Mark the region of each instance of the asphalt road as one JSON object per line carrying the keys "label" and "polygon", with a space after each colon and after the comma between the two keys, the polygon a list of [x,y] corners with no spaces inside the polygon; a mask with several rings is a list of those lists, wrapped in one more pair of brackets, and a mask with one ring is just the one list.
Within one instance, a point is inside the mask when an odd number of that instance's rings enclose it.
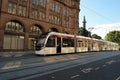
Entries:
{"label": "asphalt road", "polygon": [[104,59],[90,63],[83,65],[78,65],[78,66],[66,69],[57,71],[53,73],[51,73],[41,76],[35,77],[28,80],[120,80],[120,55],[116,56],[110,58]]}
{"label": "asphalt road", "polygon": [[120,51],[110,51],[108,52],[93,52],[73,54],[63,55],[45,56],[41,56],[31,55],[19,57],[9,58],[0,58],[0,80],[38,80],[120,80],[120,59]]}

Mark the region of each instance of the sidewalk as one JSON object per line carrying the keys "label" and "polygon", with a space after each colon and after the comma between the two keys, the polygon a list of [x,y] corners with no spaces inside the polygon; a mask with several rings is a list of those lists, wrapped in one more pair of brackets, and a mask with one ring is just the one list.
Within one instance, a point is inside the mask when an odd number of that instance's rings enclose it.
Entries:
{"label": "sidewalk", "polygon": [[21,57],[22,56],[34,54],[34,51],[20,51],[18,52],[0,52],[0,58],[5,58],[8,57],[6,58],[11,57]]}

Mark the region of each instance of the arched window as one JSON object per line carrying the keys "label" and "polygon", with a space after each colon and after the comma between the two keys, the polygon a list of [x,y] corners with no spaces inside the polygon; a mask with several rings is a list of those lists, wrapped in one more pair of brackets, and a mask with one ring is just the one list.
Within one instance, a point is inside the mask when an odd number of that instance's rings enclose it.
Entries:
{"label": "arched window", "polygon": [[9,21],[11,22],[6,23],[5,30],[15,31],[20,32],[24,32],[24,28],[20,23],[13,21]]}
{"label": "arched window", "polygon": [[[23,25],[16,21],[9,21],[11,22],[7,22],[5,26],[5,30],[4,41],[3,48],[6,50],[23,50],[24,48],[24,38],[23,34],[19,34],[22,32],[24,32],[24,27],[22,26]],[[13,33],[14,32],[14,34],[10,34]]]}
{"label": "arched window", "polygon": [[30,33],[37,34],[42,34],[42,31],[39,27],[39,26],[34,25],[34,26],[30,28]]}
{"label": "arched window", "polygon": [[[32,33],[31,35],[34,34],[38,36],[39,36],[44,32],[42,27],[38,25],[35,25],[31,27],[29,32]],[[29,39],[28,44],[29,42],[28,47],[30,50],[34,50],[35,48],[36,43],[37,39],[36,38],[38,37],[34,36],[30,37],[32,36],[30,36]]]}

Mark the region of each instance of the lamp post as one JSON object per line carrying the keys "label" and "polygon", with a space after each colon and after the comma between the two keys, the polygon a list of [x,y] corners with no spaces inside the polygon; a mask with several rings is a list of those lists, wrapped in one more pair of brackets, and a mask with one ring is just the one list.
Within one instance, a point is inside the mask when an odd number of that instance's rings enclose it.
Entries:
{"label": "lamp post", "polygon": [[2,7],[2,0],[0,0],[0,11]]}

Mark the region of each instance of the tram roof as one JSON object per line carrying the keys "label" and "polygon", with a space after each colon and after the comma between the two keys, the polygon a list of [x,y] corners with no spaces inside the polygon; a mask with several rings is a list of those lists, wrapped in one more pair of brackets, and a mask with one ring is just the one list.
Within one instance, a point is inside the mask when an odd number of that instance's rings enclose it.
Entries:
{"label": "tram roof", "polygon": [[50,32],[49,35],[53,35],[64,36],[70,37],[74,37],[74,35],[63,33],[54,32]]}
{"label": "tram roof", "polygon": [[[85,39],[98,41],[105,42],[113,44],[118,44],[113,42],[103,40],[101,39],[97,39],[88,37],[77,35],[76,34],[76,38],[80,38]],[[45,34],[52,35],[56,35],[60,36],[73,37],[71,38],[75,37],[75,35],[63,33],[53,32],[48,32]]]}

